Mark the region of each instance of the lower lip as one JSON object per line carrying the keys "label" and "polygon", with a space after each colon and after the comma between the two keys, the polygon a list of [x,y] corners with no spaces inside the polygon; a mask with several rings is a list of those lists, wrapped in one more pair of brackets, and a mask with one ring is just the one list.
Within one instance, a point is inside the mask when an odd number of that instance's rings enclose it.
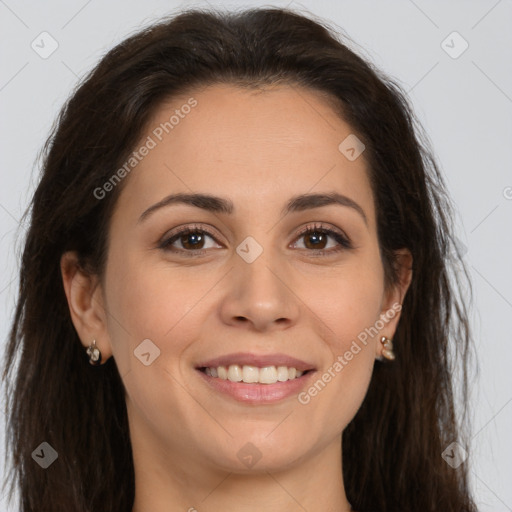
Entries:
{"label": "lower lip", "polygon": [[247,403],[258,404],[267,404],[276,402],[297,394],[305,387],[311,375],[316,372],[310,371],[297,378],[283,382],[277,382],[273,384],[268,384],[233,382],[231,381],[209,376],[200,370],[196,370],[209,386],[215,390],[228,395],[238,401]]}

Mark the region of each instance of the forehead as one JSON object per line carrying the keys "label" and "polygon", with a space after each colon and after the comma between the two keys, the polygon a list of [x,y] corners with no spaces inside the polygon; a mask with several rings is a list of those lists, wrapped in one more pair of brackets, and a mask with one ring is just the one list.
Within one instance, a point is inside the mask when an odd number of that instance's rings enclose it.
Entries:
{"label": "forehead", "polygon": [[369,217],[373,218],[373,203],[364,154],[351,162],[340,149],[340,144],[354,133],[350,126],[342,120],[320,93],[295,86],[286,85],[267,87],[262,90],[243,89],[232,85],[217,84],[176,97],[160,106],[148,123],[135,150],[144,146],[150,147],[131,172],[120,200],[120,208],[127,207],[141,211],[150,204],[173,192],[205,192],[221,196],[234,198],[235,210],[241,211],[258,201],[258,205],[277,203],[281,205],[290,196],[305,193],[335,191],[345,194],[365,205]]}

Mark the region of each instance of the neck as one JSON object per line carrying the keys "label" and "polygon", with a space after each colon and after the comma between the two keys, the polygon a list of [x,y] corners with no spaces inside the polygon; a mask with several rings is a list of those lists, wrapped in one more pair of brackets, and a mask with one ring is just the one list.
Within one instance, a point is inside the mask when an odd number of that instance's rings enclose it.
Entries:
{"label": "neck", "polygon": [[132,512],[167,512],[171,509],[192,512],[212,512],[220,510],[232,510],[235,502],[237,512],[256,512],[264,509],[279,510],[283,512],[295,512],[299,509],[315,512],[325,511],[348,512],[352,509],[346,498],[342,477],[341,435],[318,452],[291,463],[286,469],[267,468],[253,469],[249,472],[227,471],[201,460],[190,454],[180,453],[179,447],[172,447],[166,454],[156,442],[153,446],[150,438],[144,435],[135,437],[143,442],[133,444],[135,471],[135,500]]}

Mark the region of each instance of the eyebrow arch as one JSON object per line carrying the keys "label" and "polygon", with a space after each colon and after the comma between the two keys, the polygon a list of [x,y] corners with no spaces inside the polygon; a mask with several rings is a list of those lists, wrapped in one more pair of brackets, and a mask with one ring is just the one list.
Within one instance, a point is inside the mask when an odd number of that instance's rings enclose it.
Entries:
{"label": "eyebrow arch", "polygon": [[[147,209],[140,216],[138,222],[145,220],[150,214],[159,209],[172,204],[186,204],[216,213],[232,214],[234,211],[234,206],[231,200],[207,194],[197,193],[179,193],[169,195]],[[363,219],[366,225],[368,225],[367,217],[364,211],[358,203],[348,197],[335,192],[329,193],[303,194],[292,197],[284,207],[281,212],[282,216],[289,213],[303,211],[314,208],[335,204],[349,207],[356,211]]]}

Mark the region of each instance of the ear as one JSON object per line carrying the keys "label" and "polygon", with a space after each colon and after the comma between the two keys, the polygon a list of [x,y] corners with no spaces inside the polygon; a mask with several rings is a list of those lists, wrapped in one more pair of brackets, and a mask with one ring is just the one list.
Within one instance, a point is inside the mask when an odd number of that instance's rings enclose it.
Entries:
{"label": "ear", "polygon": [[[385,292],[380,317],[384,325],[379,334],[379,341],[381,335],[391,339],[393,338],[400,318],[403,302],[412,279],[412,268],[413,260],[412,255],[408,249],[404,248],[395,251],[395,266],[397,270],[398,278],[397,282],[389,287]],[[376,351],[376,355],[380,357],[383,348],[382,344],[377,342]]]}
{"label": "ear", "polygon": [[82,344],[86,349],[95,339],[97,348],[102,352],[102,365],[112,354],[107,328],[106,315],[103,299],[101,284],[97,276],[85,271],[79,263],[78,256],[74,250],[62,254],[60,265],[62,278],[71,318]]}

